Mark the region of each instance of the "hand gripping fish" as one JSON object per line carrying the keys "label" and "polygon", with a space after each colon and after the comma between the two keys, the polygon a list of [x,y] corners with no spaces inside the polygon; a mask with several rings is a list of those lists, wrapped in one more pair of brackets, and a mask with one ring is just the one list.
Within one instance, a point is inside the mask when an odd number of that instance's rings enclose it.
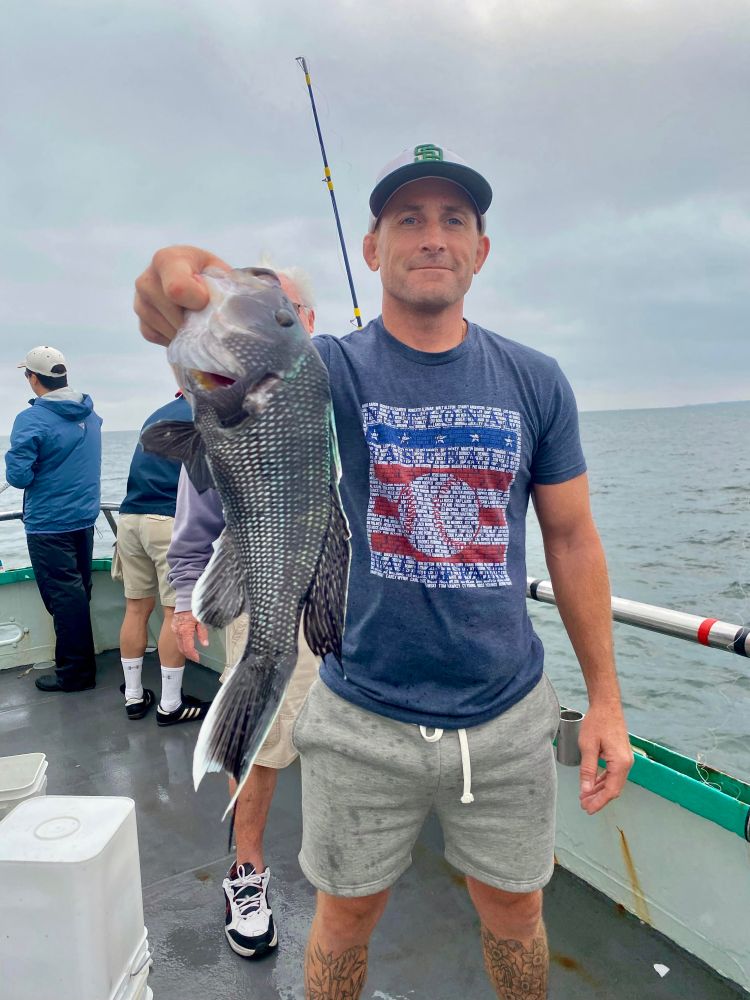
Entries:
{"label": "hand gripping fish", "polygon": [[239,782],[230,809],[274,720],[297,660],[297,639],[301,615],[310,650],[321,657],[330,651],[340,658],[350,557],[349,531],[338,490],[340,470],[327,371],[272,270],[248,268],[227,273],[209,269],[204,276],[211,300],[203,311],[190,313],[168,350],[168,358],[193,409],[194,424],[164,421],[149,426],[140,437],[145,450],[182,461],[199,492],[214,486],[220,494],[226,524],[209,563],[194,589],[192,609],[197,620],[221,629],[244,611],[249,615],[249,638],[243,655],[215,699],[203,723],[194,752],[193,776],[196,789],[206,771],[226,770]]}

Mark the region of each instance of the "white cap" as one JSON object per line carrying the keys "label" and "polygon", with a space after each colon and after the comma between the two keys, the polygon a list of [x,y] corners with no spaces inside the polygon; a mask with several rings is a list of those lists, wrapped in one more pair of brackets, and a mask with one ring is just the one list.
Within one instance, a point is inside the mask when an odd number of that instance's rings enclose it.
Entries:
{"label": "white cap", "polygon": [[67,367],[65,359],[61,352],[49,346],[38,346],[28,352],[25,358],[17,367],[26,369],[37,374],[53,377],[64,377],[67,373]]}
{"label": "white cap", "polygon": [[464,190],[476,208],[481,232],[485,231],[485,214],[492,200],[492,189],[484,177],[471,167],[459,156],[447,148],[430,143],[422,143],[413,148],[406,149],[397,157],[384,166],[377,179],[369,200],[371,213],[369,231],[373,231],[388,200],[402,187],[415,180],[428,177],[443,178],[456,184]]}

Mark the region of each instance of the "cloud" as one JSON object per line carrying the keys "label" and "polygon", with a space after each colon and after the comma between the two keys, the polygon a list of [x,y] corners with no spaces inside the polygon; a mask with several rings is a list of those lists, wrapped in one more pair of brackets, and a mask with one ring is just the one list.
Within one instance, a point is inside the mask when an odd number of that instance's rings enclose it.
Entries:
{"label": "cloud", "polygon": [[352,310],[304,80],[294,56],[308,57],[362,312],[368,318],[379,309],[379,283],[360,258],[371,181],[385,160],[418,141],[438,141],[458,150],[488,175],[495,193],[489,219],[493,250],[467,301],[468,314],[484,325],[557,356],[573,383],[582,407],[660,405],[747,396],[738,372],[748,370],[746,280],[750,239],[748,124],[750,9],[742,0],[660,0],[515,0],[362,4],[335,0],[322,11],[282,0],[271,6],[247,0],[113,3],[90,0],[44,4],[44,16],[14,0],[4,22],[0,61],[5,102],[0,127],[5,153],[0,169],[4,238],[0,256],[0,431],[7,431],[26,389],[9,366],[31,346],[47,340],[67,352],[81,388],[109,407],[108,427],[136,427],[160,403],[171,377],[157,349],[140,341],[131,307],[133,281],[159,246],[175,242],[198,243],[242,265],[267,248],[278,261],[305,265],[317,290],[319,330],[348,331]]}

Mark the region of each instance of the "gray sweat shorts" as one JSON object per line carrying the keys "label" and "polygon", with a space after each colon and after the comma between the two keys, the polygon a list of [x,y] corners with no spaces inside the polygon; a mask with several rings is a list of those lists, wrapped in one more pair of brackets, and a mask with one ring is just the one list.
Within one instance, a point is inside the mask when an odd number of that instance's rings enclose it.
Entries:
{"label": "gray sweat shorts", "polygon": [[524,893],[542,888],[552,877],[557,780],[552,742],[559,724],[559,703],[547,675],[515,706],[490,722],[464,730],[435,730],[400,722],[363,710],[333,693],[319,678],[314,682],[294,726],[293,741],[301,756],[303,836],[299,861],[304,874],[315,887],[333,896],[355,897],[377,893],[391,886],[410,865],[412,849],[429,812],[434,809],[443,829],[446,860],[464,874],[504,891]]}

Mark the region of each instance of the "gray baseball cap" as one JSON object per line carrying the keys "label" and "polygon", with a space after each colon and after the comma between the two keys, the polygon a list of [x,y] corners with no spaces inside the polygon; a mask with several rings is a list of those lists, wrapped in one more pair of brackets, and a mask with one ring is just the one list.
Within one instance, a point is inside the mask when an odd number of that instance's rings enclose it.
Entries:
{"label": "gray baseball cap", "polygon": [[384,166],[378,176],[369,200],[371,214],[370,218],[369,231],[373,231],[388,200],[401,188],[414,180],[430,177],[443,178],[456,184],[464,190],[476,207],[481,232],[485,231],[485,214],[492,200],[492,189],[486,179],[457,154],[443,146],[430,143],[424,143],[405,150],[394,159]]}

